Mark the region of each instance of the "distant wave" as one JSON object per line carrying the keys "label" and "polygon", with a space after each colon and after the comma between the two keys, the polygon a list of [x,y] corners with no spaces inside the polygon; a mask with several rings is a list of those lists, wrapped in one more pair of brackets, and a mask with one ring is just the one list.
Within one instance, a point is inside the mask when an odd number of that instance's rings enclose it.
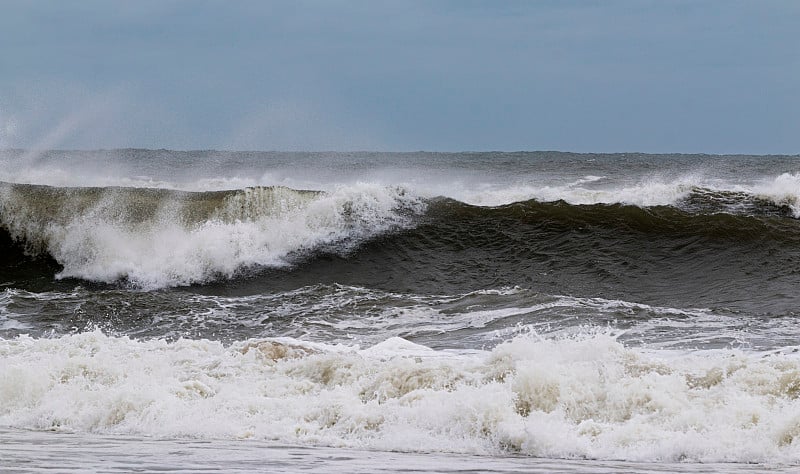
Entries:
{"label": "distant wave", "polygon": [[[48,256],[60,265],[57,277],[106,282],[122,281],[146,289],[202,283],[237,277],[252,268],[289,268],[323,254],[337,255],[348,262],[350,253],[358,251],[352,259],[369,258],[378,273],[407,272],[423,276],[427,267],[444,275],[452,273],[462,276],[476,270],[463,268],[458,259],[439,259],[446,252],[483,252],[491,268],[508,275],[569,261],[579,254],[585,262],[635,263],[659,253],[672,253],[677,259],[695,262],[712,257],[707,250],[716,246],[740,250],[742,259],[753,245],[763,249],[800,245],[800,223],[796,219],[797,198],[790,193],[770,195],[696,187],[687,190],[669,205],[639,206],[621,203],[571,204],[564,199],[548,202],[533,199],[497,206],[478,206],[443,197],[424,199],[403,188],[370,184],[343,186],[330,192],[296,190],[284,187],[258,187],[227,191],[192,192],[144,188],[68,188],[0,183],[0,221],[7,260]],[[27,257],[15,257],[12,247],[25,250]]]}
{"label": "distant wave", "polygon": [[532,200],[543,202],[563,201],[575,205],[610,204],[623,204],[641,207],[675,206],[690,210],[692,201],[712,206],[708,210],[719,212],[746,213],[752,204],[781,206],[795,217],[800,217],[800,173],[785,173],[773,179],[763,181],[756,185],[745,186],[733,183],[710,183],[705,180],[690,176],[670,180],[652,179],[610,187],[604,186],[606,177],[588,175],[572,182],[560,185],[516,184],[485,188],[462,187],[438,194],[470,204],[484,206],[497,206]]}

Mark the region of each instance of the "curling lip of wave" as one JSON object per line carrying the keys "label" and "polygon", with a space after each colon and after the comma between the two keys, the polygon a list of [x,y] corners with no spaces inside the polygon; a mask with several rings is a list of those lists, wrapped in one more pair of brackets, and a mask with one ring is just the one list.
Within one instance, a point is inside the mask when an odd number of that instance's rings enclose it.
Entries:
{"label": "curling lip of wave", "polygon": [[255,266],[287,266],[293,257],[323,247],[346,251],[360,240],[410,223],[410,216],[424,209],[424,204],[401,189],[364,184],[341,188],[332,192],[302,191],[281,187],[249,188],[241,190],[197,193],[156,189],[124,188],[58,188],[34,185],[3,184],[0,188],[0,224],[13,241],[23,242],[30,254],[48,254],[64,267],[59,277],[74,277],[107,282],[125,279],[136,286],[151,288],[199,283],[222,277],[230,278],[245,268]]}

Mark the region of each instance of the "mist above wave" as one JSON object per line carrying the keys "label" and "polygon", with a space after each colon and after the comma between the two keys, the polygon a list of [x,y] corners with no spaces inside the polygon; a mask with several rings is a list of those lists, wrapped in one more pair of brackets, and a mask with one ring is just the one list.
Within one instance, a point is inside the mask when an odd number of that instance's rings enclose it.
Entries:
{"label": "mist above wave", "polygon": [[634,154],[579,154],[552,152],[487,153],[305,153],[144,150],[128,149],[91,151],[0,151],[0,181],[75,187],[141,187],[193,191],[214,191],[277,186],[330,192],[344,186],[368,183],[378,186],[400,186],[424,198],[445,197],[473,205],[494,206],[535,199],[544,202],[562,200],[571,204],[626,204],[640,206],[674,205],[697,189],[744,193],[791,205],[799,216],[800,174],[797,168],[797,156],[768,156],[658,155]]}

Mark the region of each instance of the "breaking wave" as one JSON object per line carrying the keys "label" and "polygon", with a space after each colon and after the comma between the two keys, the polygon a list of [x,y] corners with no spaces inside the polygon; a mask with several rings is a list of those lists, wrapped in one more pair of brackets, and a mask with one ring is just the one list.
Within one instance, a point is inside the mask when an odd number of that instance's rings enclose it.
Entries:
{"label": "breaking wave", "polygon": [[29,255],[49,255],[63,267],[57,276],[108,282],[124,279],[136,286],[150,288],[191,284],[218,278],[229,278],[253,266],[279,267],[289,265],[293,256],[323,247],[346,250],[360,240],[408,224],[410,215],[421,208],[421,202],[405,195],[402,189],[363,185],[348,187],[329,193],[275,187],[199,193],[146,188],[57,188],[33,185],[5,184],[0,189],[0,223],[12,240],[23,244]]}
{"label": "breaking wave", "polygon": [[[499,275],[514,275],[515,269],[568,262],[576,253],[588,262],[643,260],[659,253],[673,253],[673,261],[709,258],[708,248],[739,249],[743,258],[753,247],[781,252],[781,247],[800,243],[796,194],[790,191],[794,177],[779,176],[782,188],[771,194],[695,187],[673,196],[669,205],[635,206],[624,202],[581,204],[567,202],[573,195],[552,201],[532,199],[496,206],[478,206],[444,197],[423,198],[401,187],[361,183],[325,192],[296,190],[284,187],[255,187],[238,190],[196,192],[143,188],[61,188],[38,185],[0,184],[0,242],[6,249],[7,265],[29,265],[37,256],[57,262],[57,278],[76,278],[107,283],[119,281],[145,289],[197,284],[239,277],[264,269],[289,269],[322,255],[333,255],[346,261],[366,255],[381,272],[417,272],[436,263],[442,252],[489,252]],[[450,273],[465,274],[457,259],[450,258]],[[520,280],[499,278],[490,285],[518,284]],[[22,247],[27,256],[16,256]]]}

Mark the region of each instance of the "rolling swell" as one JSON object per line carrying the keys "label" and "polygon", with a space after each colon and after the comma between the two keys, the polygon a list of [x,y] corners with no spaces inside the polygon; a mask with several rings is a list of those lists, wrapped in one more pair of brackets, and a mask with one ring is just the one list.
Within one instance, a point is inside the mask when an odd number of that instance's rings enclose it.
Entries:
{"label": "rolling swell", "polygon": [[571,205],[562,201],[550,203],[528,201],[492,208],[472,206],[448,199],[440,199],[430,203],[427,212],[414,228],[376,237],[346,256],[323,252],[292,269],[274,271],[255,282],[241,282],[238,288],[267,285],[282,289],[322,281],[421,293],[449,293],[507,286],[524,286],[544,293],[615,298],[675,306],[720,306],[751,309],[759,313],[795,311],[791,296],[800,280],[800,222],[772,203],[758,215],[697,213],[671,206],[643,208],[619,204]]}

